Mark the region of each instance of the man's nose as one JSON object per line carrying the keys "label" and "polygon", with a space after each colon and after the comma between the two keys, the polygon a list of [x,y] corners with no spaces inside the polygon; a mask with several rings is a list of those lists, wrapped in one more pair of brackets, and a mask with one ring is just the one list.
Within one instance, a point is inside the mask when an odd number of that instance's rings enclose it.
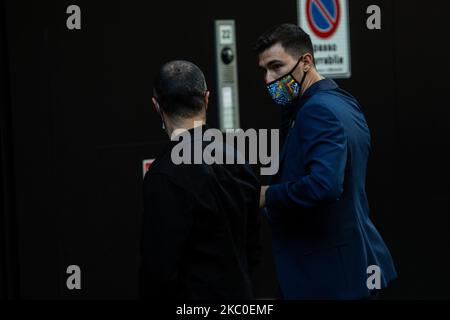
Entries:
{"label": "man's nose", "polygon": [[267,72],[265,76],[265,80],[264,78],[266,84],[268,84],[274,81],[275,80],[276,80],[274,76],[269,72]]}

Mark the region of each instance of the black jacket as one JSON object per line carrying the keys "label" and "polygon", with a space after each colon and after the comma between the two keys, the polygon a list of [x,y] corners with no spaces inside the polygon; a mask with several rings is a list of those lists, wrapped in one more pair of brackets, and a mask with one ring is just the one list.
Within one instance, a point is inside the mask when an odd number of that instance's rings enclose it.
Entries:
{"label": "black jacket", "polygon": [[[144,211],[141,250],[140,290],[142,298],[201,299],[252,299],[250,275],[259,259],[260,241],[259,199],[260,185],[251,168],[247,165],[205,165],[174,164],[171,158],[172,149],[178,143],[171,141],[153,164],[144,181]],[[202,141],[203,150],[209,144]],[[190,133],[193,138],[193,129]],[[208,128],[204,126],[203,131]]]}

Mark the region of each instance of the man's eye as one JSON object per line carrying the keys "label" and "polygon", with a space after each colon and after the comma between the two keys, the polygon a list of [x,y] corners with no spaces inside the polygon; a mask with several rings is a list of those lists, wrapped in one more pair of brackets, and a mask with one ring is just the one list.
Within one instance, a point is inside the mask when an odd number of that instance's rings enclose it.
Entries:
{"label": "man's eye", "polygon": [[274,70],[278,70],[283,66],[281,65],[274,65],[273,68]]}

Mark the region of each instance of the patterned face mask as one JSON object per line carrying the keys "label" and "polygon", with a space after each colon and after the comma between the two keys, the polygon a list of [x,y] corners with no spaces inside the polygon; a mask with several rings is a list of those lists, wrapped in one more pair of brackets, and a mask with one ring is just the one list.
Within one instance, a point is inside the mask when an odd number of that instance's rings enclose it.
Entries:
{"label": "patterned face mask", "polygon": [[276,104],[287,107],[291,105],[299,98],[302,86],[306,76],[307,72],[305,72],[302,81],[299,83],[292,74],[304,57],[301,57],[291,72],[284,76],[272,82],[267,85],[267,89],[270,95]]}

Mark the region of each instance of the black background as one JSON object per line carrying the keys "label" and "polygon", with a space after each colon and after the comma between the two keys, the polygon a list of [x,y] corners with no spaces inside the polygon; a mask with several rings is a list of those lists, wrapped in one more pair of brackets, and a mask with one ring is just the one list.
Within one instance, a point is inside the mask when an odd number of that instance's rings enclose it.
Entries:
{"label": "black background", "polygon": [[[218,125],[215,96],[214,19],[235,19],[237,28],[241,117],[241,128],[278,128],[281,111],[272,104],[264,90],[252,44],[259,35],[273,25],[286,22],[297,23],[296,1],[156,1],[33,1],[2,0],[0,6],[1,173],[1,230],[0,281],[1,297],[18,297],[26,299],[132,299],[137,297],[139,220],[141,213],[142,160],[154,158],[166,140],[159,118],[151,106],[152,80],[160,65],[175,58],[193,61],[205,72],[212,94],[208,118],[211,126]],[[448,30],[444,1],[427,6],[421,1],[349,0],[351,35],[352,78],[337,82],[358,98],[364,108],[372,134],[374,151],[370,159],[367,186],[373,220],[390,248],[399,272],[399,279],[386,293],[386,298],[450,298],[450,278],[446,273],[450,268],[450,226],[448,134],[450,116],[447,82],[449,56],[445,46]],[[270,234],[264,225],[265,258],[254,279],[257,297],[274,297],[276,293],[274,268],[270,251]],[[74,263],[82,269],[82,291],[69,291],[66,287],[66,268]],[[80,5],[82,12],[82,30],[71,31],[66,28],[66,8],[72,4]],[[371,31],[366,28],[367,6],[378,4],[382,10],[382,30]]]}

